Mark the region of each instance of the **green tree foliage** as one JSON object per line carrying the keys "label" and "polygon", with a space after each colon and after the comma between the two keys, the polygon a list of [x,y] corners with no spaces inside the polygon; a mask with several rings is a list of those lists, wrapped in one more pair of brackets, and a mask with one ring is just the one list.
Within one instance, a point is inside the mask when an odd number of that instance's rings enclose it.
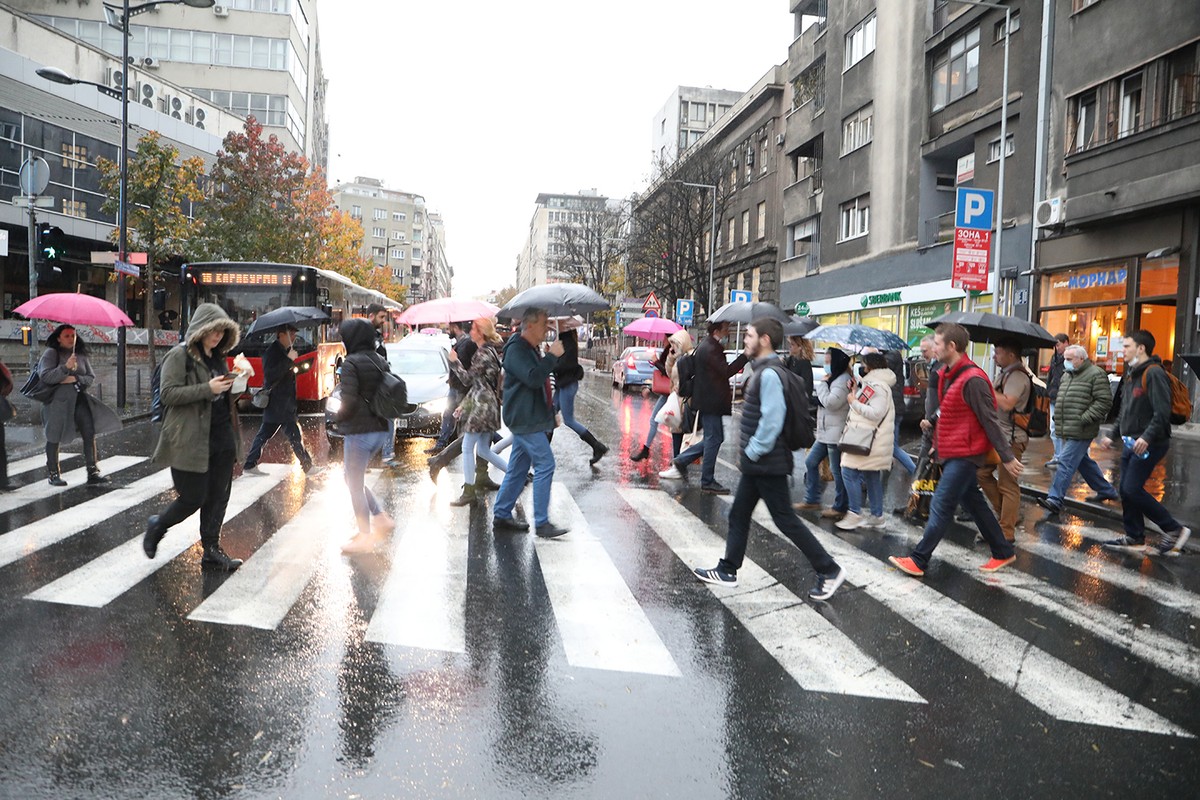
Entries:
{"label": "green tree foliage", "polygon": [[[127,200],[127,249],[131,252],[147,252],[147,263],[143,270],[145,323],[151,338],[154,329],[153,296],[156,265],[174,258],[186,258],[193,254],[201,224],[191,216],[194,204],[203,198],[201,183],[205,166],[202,158],[194,157],[181,161],[177,148],[161,143],[159,132],[151,131],[143,136],[128,161]],[[101,189],[108,197],[103,207],[104,213],[118,213],[120,175],[119,164],[102,158],[98,162]],[[155,353],[151,346],[149,355],[151,370],[154,366]],[[114,230],[111,237],[114,242],[118,240],[119,230]]]}

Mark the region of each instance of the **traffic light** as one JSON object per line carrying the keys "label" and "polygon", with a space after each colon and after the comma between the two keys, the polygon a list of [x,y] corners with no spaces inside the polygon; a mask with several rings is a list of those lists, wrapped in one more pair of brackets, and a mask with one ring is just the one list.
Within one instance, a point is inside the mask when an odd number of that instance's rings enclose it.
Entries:
{"label": "traffic light", "polygon": [[45,223],[40,223],[38,227],[38,260],[45,265],[53,268],[57,271],[61,271],[60,264],[64,254],[63,242],[64,234],[61,228]]}

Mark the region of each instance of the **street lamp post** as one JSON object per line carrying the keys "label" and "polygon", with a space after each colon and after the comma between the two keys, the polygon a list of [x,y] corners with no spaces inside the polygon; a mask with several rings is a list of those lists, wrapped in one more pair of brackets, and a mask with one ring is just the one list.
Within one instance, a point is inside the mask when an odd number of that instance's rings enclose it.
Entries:
{"label": "street lamp post", "polygon": [[709,265],[708,306],[705,311],[706,317],[711,315],[714,310],[710,307],[715,304],[713,298],[714,292],[714,271],[717,234],[716,207],[717,191],[718,187],[711,184],[696,183],[679,180],[674,180],[670,182],[690,187],[710,190],[712,194]]}
{"label": "street lamp post", "polygon": [[[106,23],[122,32],[122,82],[119,90],[90,81],[75,78],[56,68],[37,69],[37,75],[53,82],[70,85],[77,84],[91,85],[103,93],[121,101],[121,138],[119,156],[118,239],[117,262],[127,264],[127,214],[129,79],[129,18],[161,5],[184,5],[197,8],[207,8],[215,5],[215,0],[150,0],[131,7],[129,0],[124,0],[120,6],[108,3],[103,4]],[[126,407],[126,328],[117,327],[116,395],[118,408]],[[117,269],[117,305],[124,313],[126,309],[125,272]],[[148,347],[153,347],[153,339],[148,339]],[[153,286],[146,286],[147,292],[153,292]],[[145,321],[149,337],[149,320]]]}
{"label": "street lamp post", "polygon": [[1005,4],[983,0],[950,0],[956,3],[1005,10],[1004,35],[1004,61],[1001,105],[1000,146],[996,200],[996,231],[992,278],[992,313],[998,313],[999,307],[1004,198],[1007,139],[1009,60],[1009,46],[1011,22],[1011,7]]}

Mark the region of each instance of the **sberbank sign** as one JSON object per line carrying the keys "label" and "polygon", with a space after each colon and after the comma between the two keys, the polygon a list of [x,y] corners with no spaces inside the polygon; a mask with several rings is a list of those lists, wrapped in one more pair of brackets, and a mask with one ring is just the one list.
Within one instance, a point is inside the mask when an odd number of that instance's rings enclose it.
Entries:
{"label": "sberbank sign", "polygon": [[868,295],[863,295],[860,299],[860,304],[862,308],[866,308],[881,305],[896,304],[901,302],[901,291],[897,291]]}
{"label": "sberbank sign", "polygon": [[810,313],[810,305],[806,302],[802,301],[795,304],[795,314],[799,316],[808,316]]}

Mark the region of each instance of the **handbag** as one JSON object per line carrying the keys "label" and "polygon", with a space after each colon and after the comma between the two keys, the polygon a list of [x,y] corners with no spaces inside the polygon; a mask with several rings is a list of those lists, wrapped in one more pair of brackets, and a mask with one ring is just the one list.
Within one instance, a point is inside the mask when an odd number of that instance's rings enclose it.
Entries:
{"label": "handbag", "polygon": [[23,395],[33,400],[43,403],[50,402],[58,386],[44,383],[40,377],[39,368],[35,366],[26,382],[19,391]]}
{"label": "handbag", "polygon": [[937,488],[941,473],[941,467],[933,457],[929,455],[919,463],[911,487],[909,499],[903,516],[916,521],[924,521],[928,519],[932,500]]}
{"label": "handbag", "polygon": [[869,456],[878,428],[861,426],[846,426],[839,440],[838,447],[842,454],[846,454],[862,456]]}
{"label": "handbag", "polygon": [[821,460],[819,467],[819,473],[820,477],[823,482],[831,482],[835,480],[828,457]]}
{"label": "handbag", "polygon": [[703,431],[699,429],[699,414],[695,414],[695,418],[690,432],[684,434],[680,448],[681,452],[703,441]]}
{"label": "handbag", "polygon": [[257,387],[251,391],[251,403],[253,407],[260,409],[265,409],[269,404],[271,391],[273,387],[269,388],[263,387]]}
{"label": "handbag", "polygon": [[661,395],[669,395],[672,393],[670,377],[655,369],[652,376],[651,390],[655,393]]}

